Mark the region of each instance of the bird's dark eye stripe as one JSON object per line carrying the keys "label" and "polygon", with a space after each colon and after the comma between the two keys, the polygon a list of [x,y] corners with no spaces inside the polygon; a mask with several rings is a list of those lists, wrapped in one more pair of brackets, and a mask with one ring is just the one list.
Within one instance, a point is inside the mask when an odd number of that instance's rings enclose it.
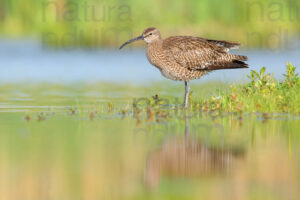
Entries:
{"label": "bird's dark eye stripe", "polygon": [[151,35],[152,35],[152,33],[148,34]]}

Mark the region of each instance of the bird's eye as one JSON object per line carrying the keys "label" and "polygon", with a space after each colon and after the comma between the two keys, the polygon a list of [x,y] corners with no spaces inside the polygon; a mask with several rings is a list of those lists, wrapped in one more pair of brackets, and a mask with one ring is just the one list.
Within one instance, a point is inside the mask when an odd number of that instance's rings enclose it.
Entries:
{"label": "bird's eye", "polygon": [[152,35],[152,33],[148,34],[151,35]]}

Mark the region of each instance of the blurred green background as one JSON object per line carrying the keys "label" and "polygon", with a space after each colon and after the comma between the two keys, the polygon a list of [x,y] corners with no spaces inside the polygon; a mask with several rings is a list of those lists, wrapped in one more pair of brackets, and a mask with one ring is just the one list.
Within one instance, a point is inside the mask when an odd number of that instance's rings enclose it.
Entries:
{"label": "blurred green background", "polygon": [[50,45],[59,46],[103,46],[107,47],[118,46],[129,38],[139,34],[147,27],[154,26],[161,30],[163,37],[174,35],[193,35],[220,39],[237,40],[250,47],[275,47],[284,48],[286,38],[296,38],[300,32],[300,2],[296,0],[277,1],[261,0],[228,0],[224,1],[214,0],[165,1],[155,0],[151,1],[123,0],[96,1],[86,0],[25,0],[1,0],[0,7],[0,34],[5,37],[35,37]]}
{"label": "blurred green background", "polygon": [[[258,200],[300,199],[300,122],[300,81],[296,74],[300,64],[300,46],[296,47],[300,30],[300,2],[296,0],[247,0],[234,0],[220,1],[214,0],[166,1],[158,0],[147,1],[129,0],[96,1],[78,0],[0,0],[0,200],[63,199],[92,199],[219,199]],[[184,84],[164,79],[158,71],[147,62],[144,49],[129,50],[131,46],[119,52],[118,47],[130,38],[139,35],[148,26],[155,26],[161,31],[163,38],[173,35],[190,35],[242,42],[247,49],[238,50],[238,54],[249,56],[249,69],[219,70],[192,83],[191,108],[186,110],[181,107],[184,91]],[[285,67],[287,61],[293,63],[297,69],[289,65]],[[145,45],[141,41],[133,45]]]}

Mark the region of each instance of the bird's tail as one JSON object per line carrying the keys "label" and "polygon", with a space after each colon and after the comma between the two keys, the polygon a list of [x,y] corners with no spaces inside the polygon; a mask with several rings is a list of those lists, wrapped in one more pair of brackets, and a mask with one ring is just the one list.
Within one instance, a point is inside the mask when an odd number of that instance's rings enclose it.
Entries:
{"label": "bird's tail", "polygon": [[242,68],[248,68],[248,64],[243,61],[248,61],[248,57],[247,56],[239,55],[232,55],[231,61],[227,62],[224,63],[224,67],[227,69]]}
{"label": "bird's tail", "polygon": [[248,57],[247,56],[239,55],[232,55],[232,60],[233,60],[247,61],[248,59]]}
{"label": "bird's tail", "polygon": [[230,61],[226,61],[215,63],[209,67],[210,69],[214,70],[225,69],[229,69],[244,68],[248,68],[248,64],[244,62],[245,60],[246,62],[247,58],[246,56],[240,56],[234,55],[235,57],[236,58]]}

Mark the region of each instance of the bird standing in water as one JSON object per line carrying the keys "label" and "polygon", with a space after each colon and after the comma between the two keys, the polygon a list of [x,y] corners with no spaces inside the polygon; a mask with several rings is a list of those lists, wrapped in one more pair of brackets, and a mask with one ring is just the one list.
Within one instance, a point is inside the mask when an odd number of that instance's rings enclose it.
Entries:
{"label": "bird standing in water", "polygon": [[128,44],[138,40],[144,40],[147,44],[147,58],[151,64],[158,68],[163,76],[169,79],[179,81],[184,81],[185,85],[185,91],[184,104],[187,109],[188,105],[188,101],[190,88],[189,83],[190,80],[198,79],[203,76],[214,70],[242,68],[248,68],[248,65],[244,62],[248,59],[246,56],[229,54],[229,50],[237,48],[241,45],[235,42],[219,40],[214,40],[190,36],[174,36],[164,39],[161,38],[161,34],[157,28],[151,27],[145,30],[141,35],[126,42],[119,48],[121,49]]}

